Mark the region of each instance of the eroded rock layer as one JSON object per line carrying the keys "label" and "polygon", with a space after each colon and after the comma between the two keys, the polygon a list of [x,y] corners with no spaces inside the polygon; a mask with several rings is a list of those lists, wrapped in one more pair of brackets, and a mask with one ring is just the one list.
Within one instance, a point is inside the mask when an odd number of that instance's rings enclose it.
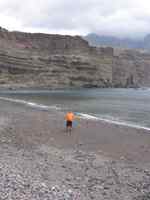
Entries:
{"label": "eroded rock layer", "polygon": [[120,51],[115,52],[113,48],[109,47],[102,48],[90,47],[87,41],[78,36],[73,37],[69,36],[55,35],[36,33],[35,34],[18,32],[10,32],[1,28],[0,31],[0,87],[35,87],[58,88],[83,87],[122,87],[145,86],[150,86],[150,58],[148,54],[133,50]]}

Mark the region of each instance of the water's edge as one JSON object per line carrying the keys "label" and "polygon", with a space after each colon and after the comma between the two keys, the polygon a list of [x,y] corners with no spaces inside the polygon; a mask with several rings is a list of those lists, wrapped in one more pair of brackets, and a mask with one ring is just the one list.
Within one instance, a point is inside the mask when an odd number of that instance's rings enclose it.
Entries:
{"label": "water's edge", "polygon": [[[104,117],[97,117],[93,115],[87,113],[83,113],[78,112],[74,113],[80,118],[89,120],[100,121],[113,124],[120,125],[133,128],[138,129],[142,129],[150,131],[150,128],[145,126],[141,126],[137,124],[127,122],[123,121],[111,120]],[[53,109],[53,110],[62,111],[61,107],[59,107],[55,105],[49,106],[42,104],[34,103],[36,102],[27,101],[20,99],[16,99],[4,97],[0,97],[0,100],[4,101],[8,101],[11,102],[25,105],[35,109],[37,109],[45,111],[49,111]]]}

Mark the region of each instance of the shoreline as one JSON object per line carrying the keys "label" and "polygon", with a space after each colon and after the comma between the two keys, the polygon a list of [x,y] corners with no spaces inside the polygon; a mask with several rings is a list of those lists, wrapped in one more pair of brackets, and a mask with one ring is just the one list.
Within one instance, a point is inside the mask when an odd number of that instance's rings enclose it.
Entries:
{"label": "shoreline", "polygon": [[136,89],[134,90],[143,89],[149,89],[150,87],[148,86],[131,87],[83,87],[85,86],[81,87],[69,87],[71,86],[66,87],[62,88],[64,87],[53,87],[53,88],[50,86],[42,86],[36,87],[36,86],[20,85],[21,86],[15,85],[4,85],[2,86],[1,84],[0,89],[1,90],[7,90],[11,91],[11,90],[13,91],[14,90],[18,91],[16,90],[41,90],[39,89],[44,90],[53,90],[51,91],[55,90],[53,91],[57,90],[55,91],[60,90],[72,90],[79,89],[77,90],[82,89],[108,89],[106,88],[111,89],[109,88],[114,89]]}
{"label": "shoreline", "polygon": [[139,129],[143,130],[141,129],[148,131],[150,131],[150,127],[143,126],[136,124],[130,123],[132,122],[128,123],[124,121],[120,122],[122,121],[112,120],[106,119],[102,117],[96,117],[92,115],[81,113],[79,113],[80,116],[85,116],[85,118],[83,117],[83,119],[88,120],[98,121],[111,124],[116,125],[124,126],[127,127],[132,128]]}
{"label": "shoreline", "polygon": [[[87,120],[99,121],[100,122],[108,123],[110,124],[123,126],[131,128],[139,129],[147,131],[150,131],[150,127],[143,126],[141,125],[135,124],[131,122],[120,121],[107,119],[102,117],[97,117],[93,115],[82,113],[76,112],[78,113],[76,113],[79,118]],[[19,99],[15,99],[11,98],[3,97],[0,96],[0,100],[2,100],[15,103],[22,104],[28,106],[32,108],[37,108],[37,110],[40,109],[44,110],[48,112],[52,109],[53,110],[54,110],[58,111],[63,112],[60,108],[54,105],[50,106],[50,105],[39,104],[34,102],[27,101]]]}
{"label": "shoreline", "polygon": [[[65,132],[65,119],[64,121],[65,113],[58,109],[50,107],[50,110],[45,109],[42,104],[40,109],[36,109],[38,108],[35,104],[29,103],[29,106],[26,105],[26,101],[21,102],[21,105],[19,105],[18,101],[14,100],[14,101],[0,102],[0,104],[5,102],[8,107],[7,109],[8,113],[8,119],[12,114],[12,118],[17,118],[13,113],[14,111],[19,109],[16,114],[19,121],[17,125],[15,121],[16,132],[18,132],[17,128],[20,123],[21,129],[26,129],[31,133],[30,128],[29,130],[27,122],[29,119],[25,117],[27,115],[33,123],[29,122],[31,130],[35,128],[38,129],[39,127],[38,133],[39,131],[43,132],[42,128],[45,127],[43,131],[46,131],[46,137],[48,137],[48,131],[53,132],[51,137],[57,137],[53,145],[60,146],[60,148],[64,148],[72,146],[73,148],[78,144],[81,149],[88,151],[92,151],[96,152],[99,148],[107,152],[109,156],[115,155],[115,157],[121,156],[125,156],[125,154],[132,154],[132,151],[138,153],[142,148],[145,149],[145,147],[149,153],[150,149],[150,131],[142,128],[132,127],[118,123],[112,123],[106,120],[93,120],[81,117],[76,120],[75,126],[73,126],[72,138],[68,138]],[[24,121],[20,120],[22,115],[27,119]],[[123,150],[117,150],[119,146],[121,146]],[[146,152],[146,159],[150,160],[150,159]],[[43,119],[43,115],[47,123],[45,123]],[[40,124],[37,123],[40,118]],[[37,126],[32,127],[34,123]],[[39,135],[37,140],[41,139]],[[39,119],[38,119],[36,115],[39,115]],[[22,137],[26,137],[23,134]],[[23,103],[25,106],[22,106]],[[34,120],[33,115],[35,118]]]}

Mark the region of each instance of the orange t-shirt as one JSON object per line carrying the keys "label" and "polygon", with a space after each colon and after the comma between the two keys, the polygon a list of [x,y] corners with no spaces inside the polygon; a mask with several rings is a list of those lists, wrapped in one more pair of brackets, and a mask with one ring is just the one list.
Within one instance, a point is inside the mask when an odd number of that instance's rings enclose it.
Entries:
{"label": "orange t-shirt", "polygon": [[66,120],[69,121],[73,121],[75,117],[73,113],[72,112],[68,112],[65,117]]}

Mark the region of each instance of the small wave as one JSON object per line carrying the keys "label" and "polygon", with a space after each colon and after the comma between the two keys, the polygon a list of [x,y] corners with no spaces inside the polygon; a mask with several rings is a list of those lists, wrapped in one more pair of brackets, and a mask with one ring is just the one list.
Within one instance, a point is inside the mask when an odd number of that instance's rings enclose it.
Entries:
{"label": "small wave", "polygon": [[56,110],[62,110],[60,108],[54,105],[53,106],[49,106],[42,104],[38,104],[34,102],[27,101],[19,99],[8,98],[4,97],[0,97],[0,100],[8,101],[16,103],[24,104],[34,108],[37,108],[45,110],[55,109]]}
{"label": "small wave", "polygon": [[76,113],[80,118],[87,119],[95,120],[99,120],[99,118],[88,114],[82,113]]}
{"label": "small wave", "polygon": [[112,119],[110,119],[103,117],[98,117],[91,115],[83,113],[77,113],[77,115],[81,118],[91,120],[97,121],[101,121],[113,124],[125,126],[138,129],[142,129],[150,131],[150,128],[145,126],[143,126],[129,122],[121,121],[118,120],[120,119],[113,119],[113,117],[109,117]]}

